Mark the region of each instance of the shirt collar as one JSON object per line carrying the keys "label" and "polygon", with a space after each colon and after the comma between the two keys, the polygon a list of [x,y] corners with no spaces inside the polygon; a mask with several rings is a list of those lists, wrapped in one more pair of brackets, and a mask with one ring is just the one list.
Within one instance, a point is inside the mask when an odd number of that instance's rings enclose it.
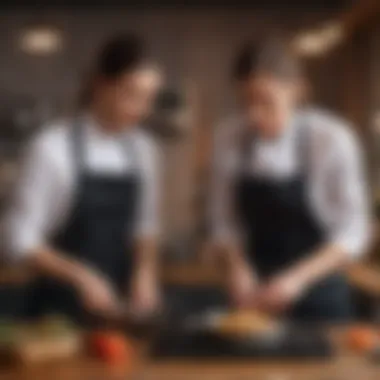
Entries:
{"label": "shirt collar", "polygon": [[128,136],[132,134],[136,128],[136,126],[132,126],[113,131],[112,130],[108,130],[102,127],[95,118],[93,114],[89,111],[83,113],[82,118],[86,130],[93,135],[95,135],[100,138],[115,138],[124,137]]}
{"label": "shirt collar", "polygon": [[[276,144],[277,142],[293,138],[299,125],[302,123],[302,112],[297,109],[290,118],[287,123],[288,124],[279,135],[273,138],[269,139],[264,139],[258,135],[257,138],[270,145],[272,144]],[[244,126],[248,125],[248,120],[243,114],[239,118],[239,124],[244,127]]]}

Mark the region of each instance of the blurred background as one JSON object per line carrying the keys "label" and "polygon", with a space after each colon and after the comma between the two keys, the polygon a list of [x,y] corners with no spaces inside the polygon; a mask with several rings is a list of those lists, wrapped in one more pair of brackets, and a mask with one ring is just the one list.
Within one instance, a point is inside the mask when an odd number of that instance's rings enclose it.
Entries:
{"label": "blurred background", "polygon": [[[380,182],[378,167],[380,158],[380,6],[378,1],[320,0],[276,2],[260,0],[251,1],[248,8],[233,1],[223,7],[206,7],[194,3],[187,7],[174,4],[157,7],[138,4],[120,8],[115,1],[98,2],[90,6],[78,5],[72,7],[52,1],[39,1],[39,7],[29,8],[13,2],[1,2],[0,8],[0,202],[2,210],[6,209],[14,181],[17,177],[20,158],[29,139],[49,120],[72,114],[76,109],[79,91],[85,82],[90,63],[99,47],[110,35],[122,31],[134,31],[146,39],[166,73],[167,87],[148,126],[156,136],[164,153],[164,250],[170,266],[176,264],[176,270],[167,274],[173,280],[187,278],[178,268],[179,264],[188,272],[197,260],[205,230],[205,202],[212,134],[219,120],[230,112],[234,102],[230,78],[230,67],[233,56],[245,39],[259,39],[265,34],[281,31],[304,61],[309,76],[312,101],[342,114],[353,123],[365,147],[374,211]],[[374,300],[380,298],[380,280],[371,262],[380,260],[375,247],[373,254],[369,255],[371,264],[353,268],[352,282]],[[18,274],[8,270],[1,277],[4,282],[15,281]],[[211,281],[214,275],[209,272],[196,271],[197,276]]]}

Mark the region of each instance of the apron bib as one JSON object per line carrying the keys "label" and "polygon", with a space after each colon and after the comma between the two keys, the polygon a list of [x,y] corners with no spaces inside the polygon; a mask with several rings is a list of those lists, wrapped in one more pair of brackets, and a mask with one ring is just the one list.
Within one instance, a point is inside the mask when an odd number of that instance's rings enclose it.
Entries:
{"label": "apron bib", "polygon": [[[326,233],[310,208],[307,189],[308,181],[306,168],[308,160],[308,142],[307,129],[300,127],[297,131],[297,148],[303,169],[300,174],[288,179],[269,179],[261,176],[249,174],[244,169],[235,183],[235,201],[238,218],[242,225],[245,236],[245,246],[249,261],[262,278],[266,279],[290,267],[326,243]],[[289,317],[303,321],[316,320],[332,320],[341,321],[349,319],[351,315],[351,306],[349,288],[343,275],[336,273],[322,280],[308,291],[306,295],[289,311]],[[247,167],[251,147],[255,145],[256,140],[252,135],[249,139],[245,138],[241,148],[243,167]]]}
{"label": "apron bib", "polygon": [[[52,245],[59,250],[95,268],[101,273],[108,278],[118,291],[126,293],[128,283],[133,267],[133,228],[135,224],[140,191],[140,181],[137,172],[137,153],[133,144],[128,141],[120,142],[125,144],[126,154],[133,156],[135,170],[122,174],[105,174],[91,173],[85,168],[84,161],[85,144],[82,125],[77,125],[72,130],[71,138],[74,160],[77,176],[77,188],[74,205],[65,225],[53,240]],[[50,278],[40,278],[31,293],[29,316],[34,317],[49,313],[57,313],[66,315],[79,322],[85,319],[86,312],[83,308],[74,289],[66,284]]]}

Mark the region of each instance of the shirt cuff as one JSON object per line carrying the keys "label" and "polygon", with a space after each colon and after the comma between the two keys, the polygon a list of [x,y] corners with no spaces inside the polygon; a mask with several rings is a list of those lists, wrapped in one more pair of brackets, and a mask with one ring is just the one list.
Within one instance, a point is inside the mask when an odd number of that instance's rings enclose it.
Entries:
{"label": "shirt cuff", "polygon": [[357,260],[361,258],[366,252],[368,250],[371,238],[371,233],[370,228],[362,228],[360,231],[359,227],[351,230],[347,230],[334,236],[330,240],[331,244],[335,245],[342,248],[346,252],[349,259],[353,260]]}
{"label": "shirt cuff", "polygon": [[13,236],[9,236],[8,242],[7,247],[8,245],[9,257],[10,261],[16,262],[27,258],[38,248],[44,244],[44,241],[41,236],[31,231],[25,231],[17,233]]}

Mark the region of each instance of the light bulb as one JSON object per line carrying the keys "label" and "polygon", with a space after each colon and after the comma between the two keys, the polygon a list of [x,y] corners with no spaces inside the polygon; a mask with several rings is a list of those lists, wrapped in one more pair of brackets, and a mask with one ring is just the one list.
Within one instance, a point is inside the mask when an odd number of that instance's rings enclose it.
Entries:
{"label": "light bulb", "polygon": [[57,52],[62,49],[63,43],[63,38],[59,30],[51,27],[39,26],[24,31],[20,37],[20,48],[26,53],[33,55],[49,55],[53,54]]}

